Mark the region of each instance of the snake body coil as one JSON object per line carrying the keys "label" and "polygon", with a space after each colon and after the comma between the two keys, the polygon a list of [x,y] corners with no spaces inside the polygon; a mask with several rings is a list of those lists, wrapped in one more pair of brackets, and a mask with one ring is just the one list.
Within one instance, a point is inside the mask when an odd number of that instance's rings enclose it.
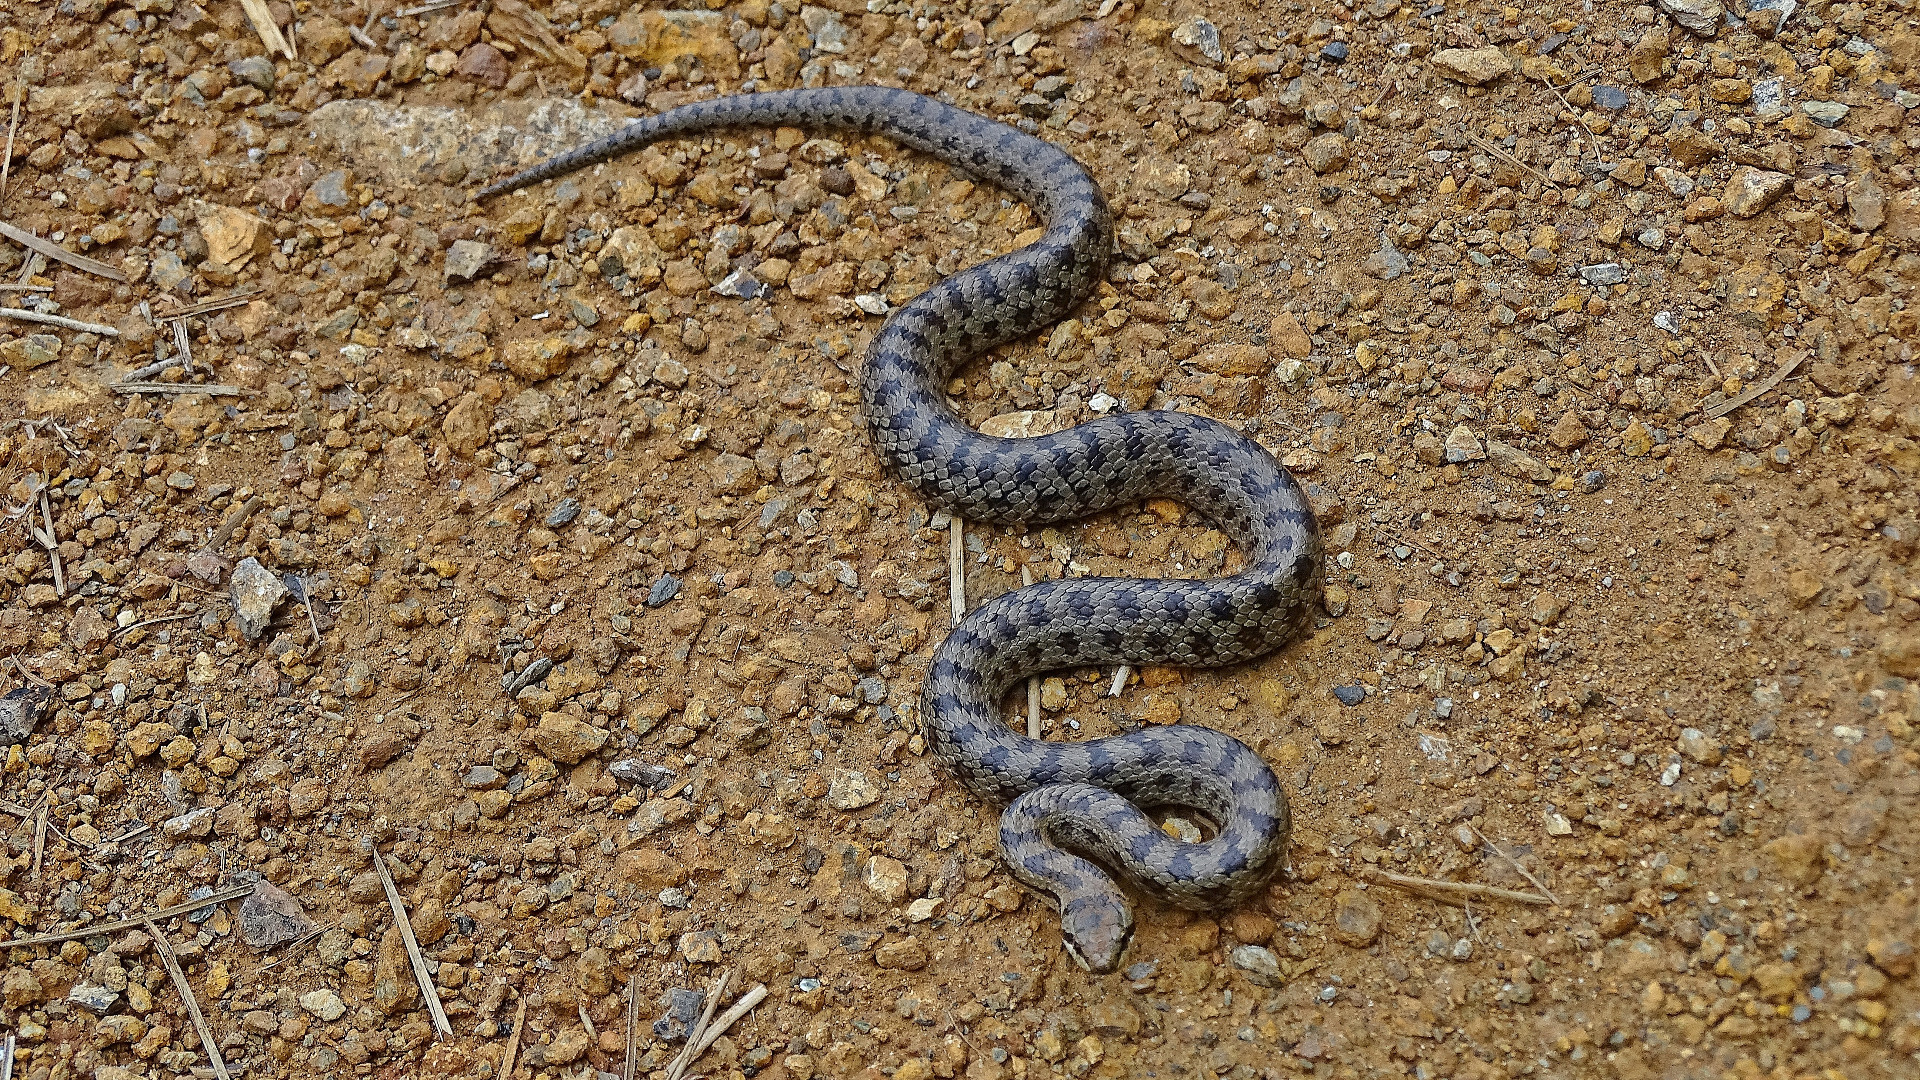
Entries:
{"label": "snake body coil", "polygon": [[[1100,190],[1074,157],[1048,142],[921,95],[880,87],[845,87],[731,96],[674,108],[488,187],[482,196],[511,191],[671,136],[746,125],[807,125],[886,135],[1012,191],[1043,215],[1048,229],[1034,244],[945,278],[893,313],[872,343],[861,382],[866,420],[876,450],[896,474],[930,503],[966,518],[994,522],[1044,522],[1076,518],[1155,496],[1179,500],[1209,517],[1247,555],[1244,571],[1213,580],[1076,578],[1042,582],[999,597],[967,615],[935,652],[921,695],[921,721],[931,748],[973,792],[1006,802],[1000,833],[1002,852],[1018,879],[1059,899],[1066,947],[1084,966],[1103,972],[1116,968],[1133,929],[1128,900],[1089,855],[1168,903],[1195,908],[1232,907],[1261,889],[1283,859],[1290,821],[1285,796],[1271,768],[1249,747],[1213,729],[1179,725],[1072,744],[1035,740],[1009,729],[998,709],[1007,691],[1030,674],[1085,665],[1125,663],[1218,666],[1251,660],[1279,646],[1305,624],[1322,585],[1318,525],[1296,481],[1263,447],[1217,421],[1167,410],[1109,415],[1043,438],[988,437],[966,426],[947,402],[943,389],[960,363],[1053,323],[1086,299],[1103,274],[1112,245],[1110,214]],[[1165,805],[1196,809],[1218,828],[1209,841],[1187,844],[1164,834],[1142,811]]]}

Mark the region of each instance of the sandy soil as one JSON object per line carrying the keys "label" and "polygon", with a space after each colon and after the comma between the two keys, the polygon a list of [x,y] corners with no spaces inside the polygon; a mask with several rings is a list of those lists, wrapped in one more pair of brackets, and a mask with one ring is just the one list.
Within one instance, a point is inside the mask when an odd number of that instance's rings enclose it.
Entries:
{"label": "sandy soil", "polygon": [[[208,1052],[149,929],[86,930],[257,881],[252,900],[158,921],[227,1065],[252,1075],[499,1076],[621,1074],[635,998],[637,1075],[663,1077],[717,973],[769,992],[691,1071],[713,1077],[1337,1076],[1891,1077],[1920,1075],[1914,832],[1920,668],[1914,282],[1920,279],[1920,33],[1907,0],[1749,8],[1251,3],[726,3],[672,16],[591,0],[394,13],[330,3],[264,4],[300,59],[270,56],[238,3],[0,0],[0,78],[18,109],[0,218],[93,262],[89,267],[0,241],[0,303],[116,328],[117,334],[0,319],[4,675],[0,927],[73,939],[6,951],[0,1020],[28,1080],[210,1075]],[[1018,433],[1149,406],[1207,413],[1259,437],[1308,483],[1330,542],[1326,610],[1310,636],[1247,669],[1198,671],[1061,672],[1041,686],[1045,729],[1060,739],[1180,722],[1227,730],[1271,759],[1294,800],[1291,866],[1261,903],[1211,920],[1146,904],[1126,974],[1091,978],[1061,954],[1055,914],[1007,876],[993,847],[996,814],[949,779],[914,734],[915,693],[948,617],[948,532],[870,456],[850,379],[882,314],[946,273],[1022,244],[1033,214],[950,169],[883,143],[784,129],[672,144],[483,206],[477,184],[666,105],[747,87],[877,81],[939,94],[1067,145],[1103,182],[1121,227],[1110,279],[1071,323],[978,361],[950,389],[970,422]],[[968,601],[1059,574],[1217,575],[1239,556],[1177,504],[1151,503],[1068,527],[966,530]],[[369,848],[378,846],[453,1034],[435,1028]]]}

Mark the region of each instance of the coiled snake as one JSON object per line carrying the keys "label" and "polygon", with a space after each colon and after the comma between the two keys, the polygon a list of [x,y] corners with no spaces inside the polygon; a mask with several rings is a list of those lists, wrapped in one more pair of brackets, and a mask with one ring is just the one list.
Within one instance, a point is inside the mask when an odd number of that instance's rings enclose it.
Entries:
{"label": "coiled snake", "polygon": [[[1279,646],[1306,624],[1322,584],[1320,531],[1294,478],[1259,443],[1214,420],[1168,410],[1108,415],[1042,438],[996,438],[969,429],[948,403],[943,390],[956,367],[1002,343],[1045,328],[1085,300],[1103,275],[1113,243],[1110,213],[1100,189],[1074,157],[1045,140],[915,93],[880,87],[844,87],[728,96],[673,108],[485,188],[482,197],[516,189],[605,160],[663,138],[743,125],[806,125],[884,135],[1008,189],[1032,205],[1048,222],[1044,235],[1029,246],[946,277],[891,314],[873,341],[860,382],[866,422],[880,457],[928,502],[968,519],[1006,523],[1076,519],[1140,499],[1171,497],[1201,512],[1237,543],[1247,559],[1241,573],[1210,580],[1071,578],[1030,585],[976,608],[937,647],[924,683],[919,717],[930,746],[972,792],[1010,803],[1001,818],[1000,847],[1016,878],[1059,901],[1066,948],[1083,967],[1114,971],[1133,933],[1127,898],[1090,855],[1165,902],[1200,910],[1235,906],[1261,889],[1282,861],[1289,829],[1288,803],[1273,771],[1249,746],[1214,730],[1178,724],[1073,744],[1035,740],[1009,729],[998,710],[1006,691],[1031,673],[1113,663],[1218,666],[1251,660]],[[1162,832],[1142,811],[1168,805],[1197,810],[1218,830],[1202,843],[1184,843]]]}

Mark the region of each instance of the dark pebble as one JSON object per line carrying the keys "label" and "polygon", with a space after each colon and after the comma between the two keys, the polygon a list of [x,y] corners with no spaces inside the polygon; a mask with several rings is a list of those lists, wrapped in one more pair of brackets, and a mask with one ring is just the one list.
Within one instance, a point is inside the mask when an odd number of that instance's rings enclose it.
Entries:
{"label": "dark pebble", "polygon": [[645,602],[646,606],[651,608],[663,605],[678,595],[681,585],[681,580],[668,574],[663,574],[651,587]]}
{"label": "dark pebble", "polygon": [[[212,917],[218,909],[219,905],[215,904],[196,909],[187,915],[188,921],[196,924],[201,923]],[[188,900],[198,900],[210,895],[215,891],[210,887],[201,886],[191,890],[188,894]]]}
{"label": "dark pebble", "polygon": [[852,178],[848,170],[840,166],[830,166],[822,171],[820,178],[820,186],[831,194],[843,197],[851,196],[855,190]]}
{"label": "dark pebble", "polygon": [[581,503],[573,497],[566,497],[545,517],[545,525],[550,528],[558,528],[571,523],[579,514],[582,508]]}
{"label": "dark pebble", "polygon": [[1366,690],[1361,684],[1350,684],[1334,687],[1333,692],[1335,697],[1343,704],[1350,707],[1358,705],[1363,702],[1366,696]]}
{"label": "dark pebble", "polygon": [[1596,106],[1616,113],[1626,108],[1629,102],[1629,97],[1622,89],[1601,84],[1591,87],[1593,101]]}
{"label": "dark pebble", "polygon": [[773,576],[773,583],[780,588],[785,588],[791,585],[795,579],[794,573],[783,569],[775,572]]}
{"label": "dark pebble", "polygon": [[1342,63],[1348,58],[1349,48],[1346,43],[1337,41],[1329,44],[1322,50],[1321,54],[1323,58],[1337,64]]}
{"label": "dark pebble", "polygon": [[634,758],[626,758],[616,762],[607,769],[616,779],[641,786],[651,790],[663,788],[677,776],[676,771],[661,765],[645,762]]}
{"label": "dark pebble", "polygon": [[1588,493],[1594,493],[1600,491],[1606,484],[1606,474],[1600,470],[1591,470],[1583,475],[1582,480],[1583,490]]}
{"label": "dark pebble", "polygon": [[698,992],[681,988],[673,988],[668,991],[662,1004],[667,1014],[654,1022],[653,1029],[657,1038],[670,1042],[683,1041],[698,1018],[704,1001],[704,995]]}

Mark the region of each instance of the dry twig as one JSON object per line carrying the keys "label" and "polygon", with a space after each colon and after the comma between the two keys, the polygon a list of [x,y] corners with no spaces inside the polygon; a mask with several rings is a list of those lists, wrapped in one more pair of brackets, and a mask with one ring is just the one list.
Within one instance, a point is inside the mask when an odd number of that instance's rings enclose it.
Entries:
{"label": "dry twig", "polygon": [[1109,690],[1109,697],[1116,697],[1120,696],[1131,673],[1130,665],[1123,664],[1117,668]]}
{"label": "dry twig", "polygon": [[1455,906],[1464,906],[1469,898],[1480,897],[1507,900],[1549,907],[1553,902],[1544,896],[1477,884],[1446,881],[1400,874],[1382,870],[1373,870],[1372,877],[1376,882]]}
{"label": "dry twig", "polygon": [[1482,139],[1468,131],[1466,136],[1484,149],[1501,157],[1536,177],[1544,183],[1554,186],[1558,186],[1545,175],[1535,168],[1527,164],[1508,152]]}
{"label": "dry twig", "polygon": [[681,1053],[677,1055],[667,1072],[667,1080],[681,1080],[686,1070],[692,1063],[699,1040],[704,1034],[712,1018],[718,1002],[725,992],[732,976],[732,968],[721,972],[708,998],[701,1019],[688,1033],[685,1045]]}
{"label": "dry twig", "polygon": [[24,284],[0,283],[0,292],[52,293],[52,286],[48,286]]}
{"label": "dry twig", "polygon": [[158,317],[158,322],[178,321],[242,305],[263,293],[263,289],[256,288],[189,306],[178,311],[164,314]]}
{"label": "dry twig", "polygon": [[638,992],[637,975],[630,974],[627,986],[626,1017],[626,1038],[625,1055],[622,1080],[636,1080],[638,1028]]}
{"label": "dry twig", "polygon": [[953,624],[957,626],[965,615],[964,574],[964,523],[962,518],[956,515],[950,519],[949,534],[950,603]]}
{"label": "dry twig", "polygon": [[119,333],[116,328],[102,324],[94,323],[22,309],[0,307],[0,316],[18,321],[44,324],[77,331],[94,333],[104,336],[117,337]]}
{"label": "dry twig", "polygon": [[42,866],[48,823],[49,809],[44,799],[38,806],[35,816],[34,852],[31,878],[37,880]]}
{"label": "dry twig", "polygon": [[291,942],[287,943],[287,952],[278,958],[262,966],[259,971],[264,972],[297,956],[300,946],[337,927],[338,923],[318,926]]}
{"label": "dry twig", "polygon": [[135,394],[141,393],[162,394],[205,394],[211,396],[253,396],[257,392],[226,384],[172,384],[152,382],[124,382],[109,385],[108,389],[116,392]]}
{"label": "dry twig", "polygon": [[173,321],[173,329],[172,333],[177,354],[180,358],[183,369],[189,376],[194,373],[193,359],[190,339],[185,320],[181,319]]}
{"label": "dry twig", "polygon": [[513,1076],[519,1044],[522,1034],[527,1005],[523,996],[519,1002],[515,1020],[506,1049],[503,1055],[499,1076],[508,1080]]}
{"label": "dry twig", "polygon": [[140,621],[118,629],[114,631],[115,636],[156,624],[189,619],[197,616],[197,611],[181,614],[161,617]]}
{"label": "dry twig", "polygon": [[233,511],[215,532],[204,550],[215,553],[229,541],[235,532],[259,507],[263,501],[261,496],[255,494]]}
{"label": "dry twig", "polygon": [[33,509],[27,510],[27,532],[31,532],[36,545],[46,548],[46,557],[54,569],[54,592],[60,596],[67,596],[67,571],[60,564],[60,536],[54,533],[54,506],[46,496],[46,488],[40,488],[40,515],[46,518],[46,528],[41,528],[33,522]]}
{"label": "dry twig", "polygon": [[1553,904],[1558,905],[1559,901],[1553,892],[1546,886],[1516,858],[1490,839],[1475,826],[1469,825],[1473,832],[1497,854],[1505,860],[1544,896]]}
{"label": "dry twig", "polygon": [[[24,93],[24,66],[15,80],[10,122],[8,130],[4,156],[0,156],[0,200],[4,199],[10,174],[10,163],[14,148]],[[8,1061],[10,1067],[12,1040],[10,1036],[8,1043]]]}
{"label": "dry twig", "polygon": [[294,48],[273,18],[264,0],[241,0],[244,12],[269,52],[279,51],[290,61],[298,60]]}
{"label": "dry twig", "polygon": [[249,895],[256,889],[252,884],[230,886],[217,890],[205,897],[189,900],[140,916],[100,925],[91,925],[72,930],[22,939],[0,940],[0,950],[47,945],[140,927],[147,923],[166,919]]}
{"label": "dry twig", "polygon": [[229,1074],[216,1042],[182,969],[163,931],[151,917],[143,922],[153,941],[153,946],[185,1003],[189,1016],[212,1065],[214,1076],[220,1080],[228,1080]]}
{"label": "dry twig", "polygon": [[407,913],[392,877],[377,847],[373,845],[370,850],[375,868],[380,878],[422,994],[439,1036],[444,1038],[453,1036],[453,1031],[414,935]]}
{"label": "dry twig", "polygon": [[1712,420],[1731,413],[1775,388],[1811,354],[1805,350],[1796,350],[1789,354],[1769,377],[1732,398],[1704,410],[1705,419]]}
{"label": "dry twig", "polygon": [[689,1067],[736,1022],[767,996],[767,989],[762,983],[757,985],[742,996],[738,1002],[711,1024],[700,1038],[689,1059]]}
{"label": "dry twig", "polygon": [[396,14],[402,17],[413,17],[466,3],[469,0],[433,0],[431,2],[400,10]]}
{"label": "dry twig", "polygon": [[176,354],[128,372],[123,381],[133,383],[149,380],[167,370],[184,365],[184,357]]}
{"label": "dry twig", "polygon": [[108,279],[125,283],[127,279],[124,273],[112,266],[77,254],[4,221],[0,221],[0,236],[4,236],[45,256]]}

